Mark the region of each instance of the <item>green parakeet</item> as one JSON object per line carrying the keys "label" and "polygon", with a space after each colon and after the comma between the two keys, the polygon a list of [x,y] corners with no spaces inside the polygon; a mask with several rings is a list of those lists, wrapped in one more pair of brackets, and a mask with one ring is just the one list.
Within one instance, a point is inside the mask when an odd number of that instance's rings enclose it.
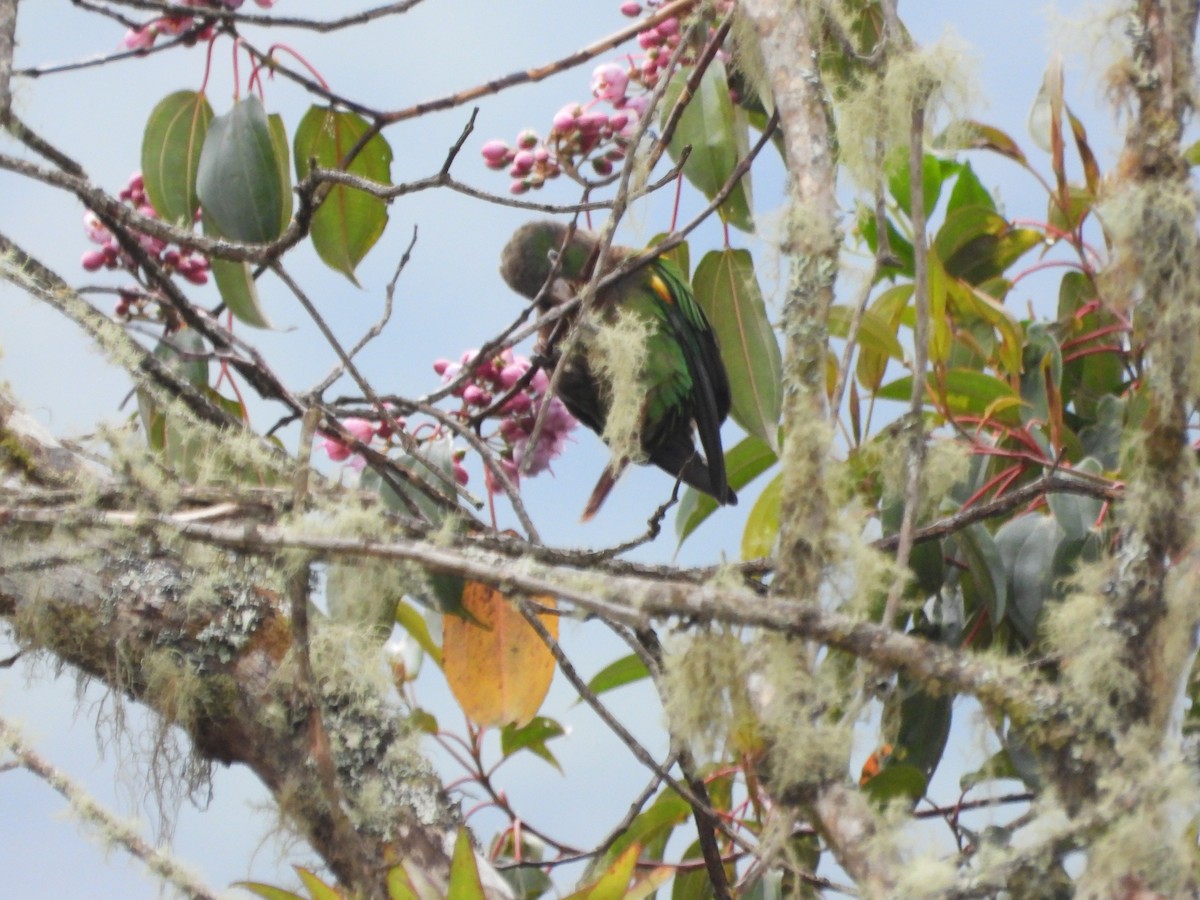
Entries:
{"label": "green parakeet", "polygon": [[[594,303],[591,322],[584,322],[570,348],[558,385],[558,395],[576,418],[607,440],[606,429],[614,412],[614,402],[627,404],[614,413],[633,423],[633,438],[639,446],[618,456],[603,474],[584,513],[585,520],[595,513],[631,456],[656,465],[724,505],[736,504],[736,494],[728,487],[719,430],[730,409],[730,387],[714,333],[676,264],[660,256],[601,290]],[[501,276],[514,291],[537,302],[542,316],[574,297],[592,276],[600,248],[596,234],[578,229],[564,248],[568,228],[554,221],[538,221],[519,228],[502,251]],[[576,326],[578,313],[542,327],[538,349],[552,370],[568,347],[567,336]],[[638,251],[612,246],[604,266],[609,272]],[[696,450],[693,433],[698,435],[703,455]],[[558,266],[553,283],[547,283],[556,262]]]}

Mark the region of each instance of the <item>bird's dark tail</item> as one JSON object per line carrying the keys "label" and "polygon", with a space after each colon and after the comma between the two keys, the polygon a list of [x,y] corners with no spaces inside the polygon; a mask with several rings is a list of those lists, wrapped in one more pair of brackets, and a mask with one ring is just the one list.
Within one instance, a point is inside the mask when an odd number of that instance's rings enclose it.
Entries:
{"label": "bird's dark tail", "polygon": [[714,498],[721,505],[733,506],[737,505],[738,499],[736,494],[727,484],[722,484],[719,488],[712,483],[710,468],[705,460],[698,453],[694,453],[678,473],[681,480],[686,484]]}
{"label": "bird's dark tail", "polygon": [[672,475],[678,477],[686,484],[716,499],[719,504],[732,506],[737,504],[737,496],[728,485],[722,458],[720,465],[713,466],[698,452],[689,435],[673,435],[671,439],[659,444],[649,461]]}

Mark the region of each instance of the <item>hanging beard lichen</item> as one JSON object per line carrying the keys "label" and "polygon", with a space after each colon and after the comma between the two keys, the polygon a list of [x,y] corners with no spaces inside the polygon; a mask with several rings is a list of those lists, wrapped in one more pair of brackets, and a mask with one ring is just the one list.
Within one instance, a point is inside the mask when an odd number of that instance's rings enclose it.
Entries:
{"label": "hanging beard lichen", "polygon": [[588,337],[587,356],[589,366],[599,382],[609,393],[610,403],[602,437],[616,458],[640,463],[646,460],[640,443],[646,397],[646,369],[648,362],[647,342],[649,331],[648,323],[636,315],[621,315],[615,323],[600,326]]}

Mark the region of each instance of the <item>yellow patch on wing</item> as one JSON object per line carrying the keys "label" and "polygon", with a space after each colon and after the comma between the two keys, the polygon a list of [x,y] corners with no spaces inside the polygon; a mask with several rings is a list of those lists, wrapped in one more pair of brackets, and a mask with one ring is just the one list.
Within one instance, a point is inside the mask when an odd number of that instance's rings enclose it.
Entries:
{"label": "yellow patch on wing", "polygon": [[657,273],[650,276],[649,282],[652,289],[660,298],[664,302],[670,304],[674,302],[673,296],[666,282]]}

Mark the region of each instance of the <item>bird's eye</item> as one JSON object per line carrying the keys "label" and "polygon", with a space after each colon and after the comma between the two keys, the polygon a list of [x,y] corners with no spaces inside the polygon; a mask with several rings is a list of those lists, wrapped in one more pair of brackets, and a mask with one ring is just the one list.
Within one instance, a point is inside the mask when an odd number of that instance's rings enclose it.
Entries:
{"label": "bird's eye", "polygon": [[559,253],[557,249],[552,249],[547,252],[547,258],[552,266],[556,264],[559,257]]}

